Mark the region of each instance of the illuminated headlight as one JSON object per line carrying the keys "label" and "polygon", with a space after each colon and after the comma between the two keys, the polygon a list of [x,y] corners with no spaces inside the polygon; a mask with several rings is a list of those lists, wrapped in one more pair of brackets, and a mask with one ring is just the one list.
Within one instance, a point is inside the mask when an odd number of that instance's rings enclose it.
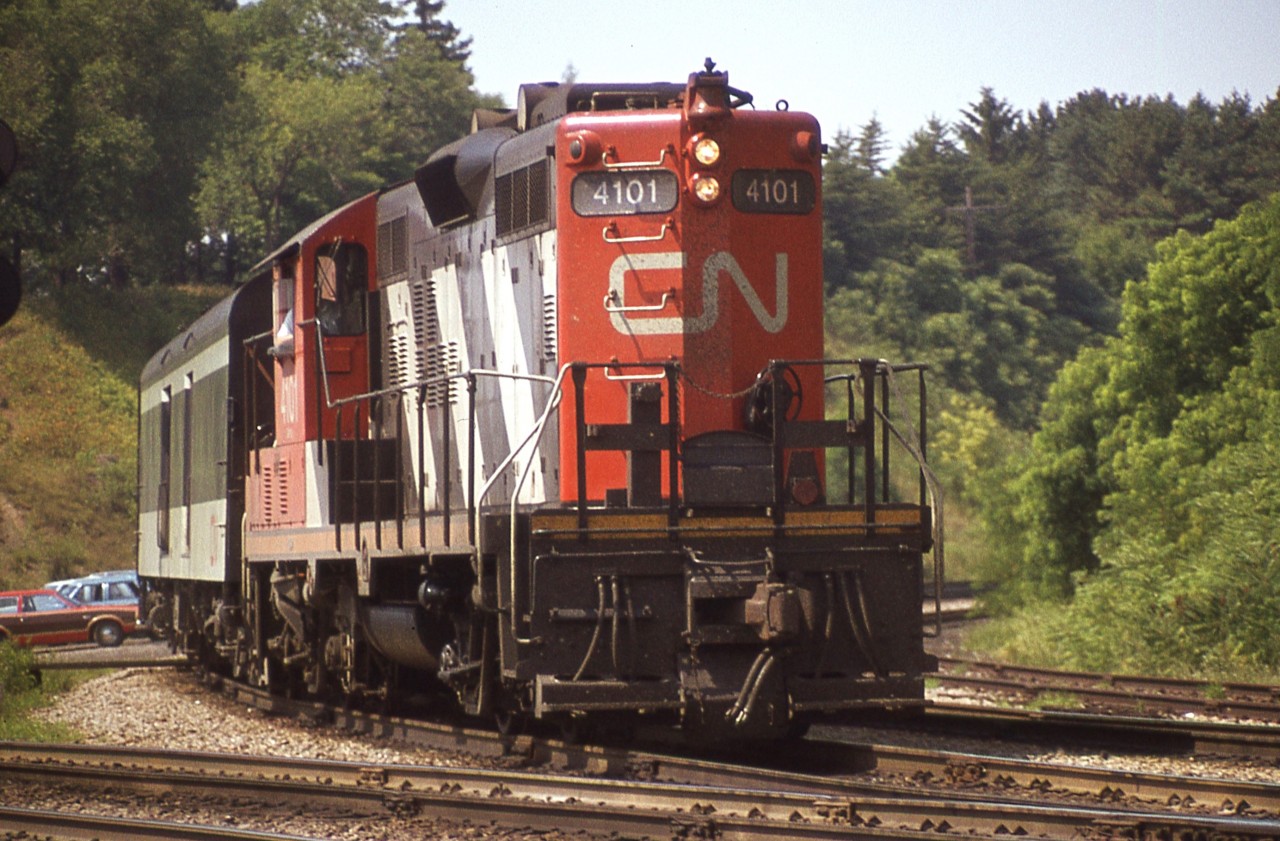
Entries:
{"label": "illuminated headlight", "polygon": [[721,151],[718,143],[714,140],[708,137],[700,137],[695,142],[693,146],[693,154],[695,159],[703,166],[711,166],[717,163],[720,159]]}
{"label": "illuminated headlight", "polygon": [[697,199],[704,203],[709,204],[713,203],[719,199],[721,192],[720,182],[715,177],[706,175],[698,175],[693,178],[693,192]]}

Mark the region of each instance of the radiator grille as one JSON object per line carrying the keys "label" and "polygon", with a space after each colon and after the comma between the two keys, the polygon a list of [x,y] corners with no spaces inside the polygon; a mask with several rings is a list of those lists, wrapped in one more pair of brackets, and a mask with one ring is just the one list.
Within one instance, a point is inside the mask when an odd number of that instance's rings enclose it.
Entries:
{"label": "radiator grille", "polygon": [[406,240],[407,216],[403,215],[395,219],[379,224],[377,232],[377,254],[379,275],[383,279],[407,272],[407,244]]}
{"label": "radiator grille", "polygon": [[499,237],[544,224],[548,219],[548,162],[544,159],[527,166],[497,177],[495,185],[495,196],[496,232]]}

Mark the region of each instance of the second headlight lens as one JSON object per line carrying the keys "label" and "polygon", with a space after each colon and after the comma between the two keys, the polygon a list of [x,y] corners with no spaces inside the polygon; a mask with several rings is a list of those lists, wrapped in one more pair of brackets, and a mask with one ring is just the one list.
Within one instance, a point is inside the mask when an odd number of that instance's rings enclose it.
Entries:
{"label": "second headlight lens", "polygon": [[718,200],[721,193],[721,187],[718,179],[712,176],[701,175],[694,178],[693,183],[693,191],[695,196],[701,201],[708,204],[712,203]]}

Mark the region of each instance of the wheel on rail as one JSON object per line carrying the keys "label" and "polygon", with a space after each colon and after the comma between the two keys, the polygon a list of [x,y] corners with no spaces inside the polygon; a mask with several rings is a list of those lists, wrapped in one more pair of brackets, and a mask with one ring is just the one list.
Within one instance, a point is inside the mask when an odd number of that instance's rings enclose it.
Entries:
{"label": "wheel on rail", "polygon": [[504,738],[514,738],[523,734],[527,726],[528,721],[527,717],[517,712],[509,710],[501,710],[494,713],[494,725],[500,736]]}
{"label": "wheel on rail", "polygon": [[573,745],[584,744],[593,738],[595,731],[592,722],[583,717],[575,716],[565,716],[556,721],[560,732],[560,739],[567,744]]}

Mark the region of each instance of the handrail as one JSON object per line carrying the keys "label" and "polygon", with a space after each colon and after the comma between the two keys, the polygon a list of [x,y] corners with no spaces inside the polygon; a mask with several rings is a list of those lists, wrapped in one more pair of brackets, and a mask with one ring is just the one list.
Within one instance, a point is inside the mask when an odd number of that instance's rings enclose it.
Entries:
{"label": "handrail", "polygon": [[611,146],[607,148],[601,158],[601,162],[606,169],[651,169],[661,167],[669,152],[674,153],[674,149],[669,144],[660,150],[660,155],[656,161],[619,161],[610,163],[608,159],[611,154],[617,156],[617,149]]}
{"label": "handrail", "polygon": [[654,381],[663,379],[667,376],[666,372],[658,372],[654,374],[624,374],[612,375],[610,371],[612,367],[620,367],[622,366],[611,365],[604,368],[604,377],[608,380],[616,382]]}
{"label": "handrail", "polygon": [[[919,372],[921,401],[920,408],[920,431],[907,430],[913,434],[909,437],[900,432],[888,417],[881,413],[884,424],[916,461],[926,488],[933,516],[931,531],[934,573],[934,636],[942,636],[942,589],[945,567],[945,533],[943,508],[944,502],[941,484],[927,462],[925,395],[923,375],[928,366],[917,363],[909,365],[894,366],[881,359],[879,371],[883,371],[887,386],[897,390],[893,377],[894,372],[914,370]],[[904,419],[910,424],[910,416],[904,413]]]}
{"label": "handrail", "polygon": [[[516,521],[519,495],[527,478],[533,459],[529,458],[526,462],[512,491],[509,514],[510,590],[511,627],[514,640],[518,643],[533,643],[533,638],[520,637],[516,592],[518,583],[516,557],[517,534]],[[552,392],[542,413],[531,432],[512,453],[499,469],[495,470],[491,480],[495,479],[510,461],[517,451],[521,451],[533,440],[539,445],[552,411],[560,405],[564,375],[572,368],[570,362],[562,365],[552,385]]]}
{"label": "handrail", "polygon": [[[670,289],[662,294],[661,300],[658,304],[650,305],[627,305],[622,303],[618,292],[615,288],[605,295],[603,301],[603,309],[609,313],[650,312],[660,311],[666,308],[669,301],[674,300],[676,293],[674,289]],[[618,304],[611,304],[614,300]]]}
{"label": "handrail", "polygon": [[653,235],[638,235],[623,237],[615,236],[611,238],[610,233],[617,233],[619,229],[616,221],[612,221],[602,228],[602,238],[606,243],[613,244],[648,242],[660,241],[666,237],[668,230],[675,229],[675,220],[669,217],[664,222],[659,232]]}
{"label": "handrail", "polygon": [[[518,551],[518,518],[523,490],[529,486],[536,459],[530,457],[511,474],[507,473],[517,461],[543,445],[550,422],[564,402],[565,378],[573,371],[578,399],[582,401],[587,369],[602,368],[602,377],[614,381],[677,379],[682,373],[678,360],[622,362],[616,359],[596,362],[575,361],[562,364],[554,376],[479,369],[430,377],[335,400],[326,394],[326,403],[339,414],[336,442],[345,440],[345,407],[354,405],[353,436],[359,440],[366,403],[370,427],[364,434],[382,436],[390,432],[399,439],[408,433],[409,424],[401,414],[416,407],[418,414],[418,449],[423,463],[417,479],[421,501],[419,540],[426,546],[426,459],[423,422],[429,411],[424,395],[428,388],[465,379],[474,404],[470,416],[470,442],[467,448],[465,506],[472,552],[484,553],[486,535],[482,527],[484,503],[501,479],[510,475],[515,479],[506,506],[509,515],[506,550],[511,557],[509,603],[498,608],[510,614],[515,642],[525,644],[535,641],[520,620],[522,587],[531,587],[531,581],[522,584],[515,559]],[[854,371],[822,376],[824,384],[847,383],[850,388],[848,418],[860,420],[849,428],[847,445],[834,444],[835,429],[821,430],[821,424],[785,420],[776,414],[780,406],[774,406],[774,503],[772,513],[775,529],[786,530],[783,480],[785,453],[797,447],[848,447],[852,471],[855,451],[862,448],[867,464],[862,504],[867,506],[866,526],[873,529],[879,491],[876,473],[887,465],[887,455],[871,452],[886,446],[891,434],[917,462],[922,483],[921,506],[927,501],[933,511],[932,531],[935,615],[939,623],[941,614],[941,582],[945,555],[942,488],[926,460],[924,433],[923,374],[927,366],[916,363],[894,365],[880,359],[774,359],[767,366],[776,372],[783,366],[857,366]],[[479,456],[474,399],[478,382],[486,379],[542,383],[548,391],[535,390],[536,400],[545,400],[533,423],[485,478],[475,463]],[[895,373],[919,371],[922,382],[919,434],[910,418],[903,418],[900,411],[891,418],[887,401],[872,384],[876,379],[896,393]],[[680,419],[674,382],[667,401],[670,462],[667,466],[667,503],[672,513],[671,534],[678,533]],[[394,427],[374,433],[371,420],[380,414],[373,401],[395,397],[397,406]],[[580,530],[585,528],[587,486],[582,474],[588,447],[580,439],[579,452],[578,514]],[[444,479],[447,506],[454,460],[446,447]],[[363,513],[353,493],[351,512],[358,541]],[[402,511],[407,488],[397,486],[395,508]],[[451,434],[460,419],[446,410],[445,422]],[[358,476],[362,453],[352,449],[353,469]],[[337,540],[341,546],[345,515],[336,520]],[[884,443],[871,433],[875,423],[882,423]],[[372,516],[379,520],[383,499],[375,498]],[[370,452],[375,468],[382,466],[383,452]],[[576,423],[585,430],[584,406],[579,407]],[[799,423],[794,438],[789,438],[786,429],[790,423]],[[621,373],[634,368],[662,369],[644,373]],[[340,446],[334,468],[341,471],[342,454]],[[895,401],[902,408],[910,404],[899,396]],[[403,543],[404,537],[399,527],[395,539]],[[407,398],[410,391],[418,393],[415,402]],[[857,435],[857,425],[865,423],[863,434]],[[414,480],[402,475],[394,481],[405,482]],[[852,474],[849,502],[854,500]],[[864,404],[855,408],[859,394]],[[405,457],[398,449],[397,463]]]}

